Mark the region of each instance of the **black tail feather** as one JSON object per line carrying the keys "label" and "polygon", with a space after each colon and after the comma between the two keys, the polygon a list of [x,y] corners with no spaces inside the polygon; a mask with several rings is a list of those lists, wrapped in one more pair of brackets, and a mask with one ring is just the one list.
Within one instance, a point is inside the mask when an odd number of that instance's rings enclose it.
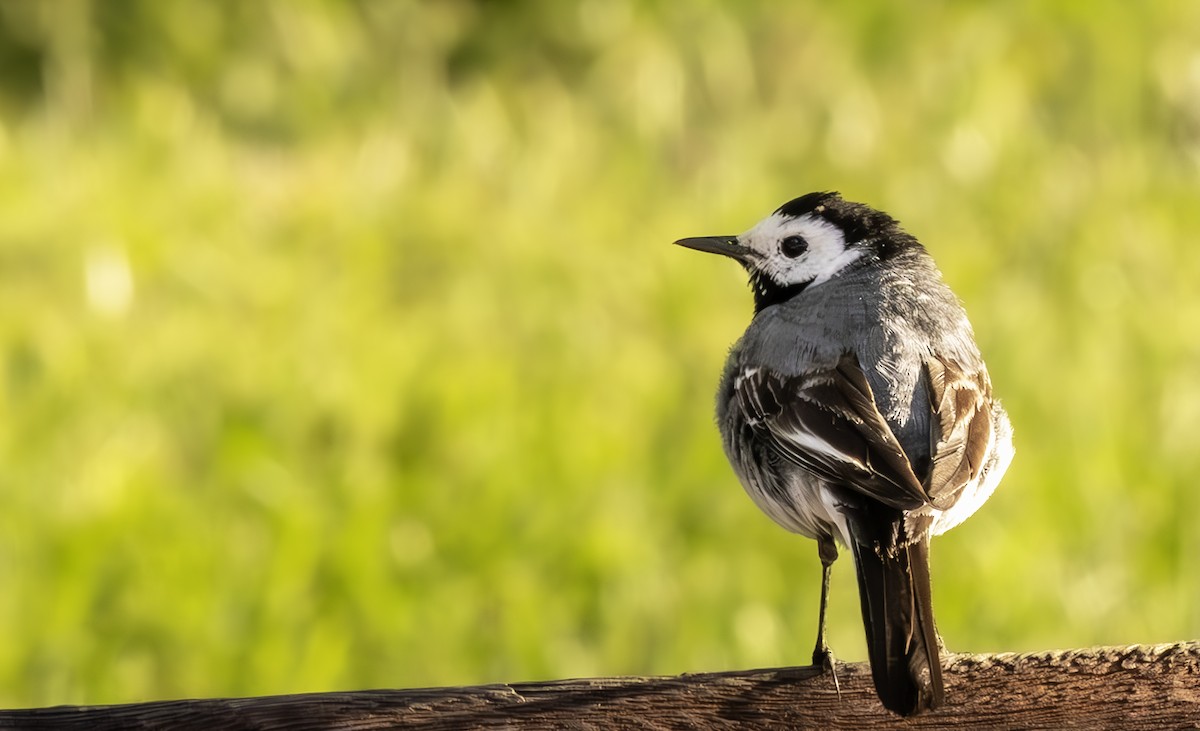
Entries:
{"label": "black tail feather", "polygon": [[937,637],[932,611],[927,535],[905,546],[903,525],[890,521],[886,531],[873,530],[866,523],[851,520],[852,541],[871,668],[877,692],[885,707],[903,716],[913,715],[942,706],[944,693]]}

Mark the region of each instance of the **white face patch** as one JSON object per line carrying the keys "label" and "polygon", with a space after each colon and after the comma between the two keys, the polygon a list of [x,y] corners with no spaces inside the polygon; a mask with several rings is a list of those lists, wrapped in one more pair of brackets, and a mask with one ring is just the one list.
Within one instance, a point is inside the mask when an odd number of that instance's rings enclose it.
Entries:
{"label": "white face patch", "polygon": [[[863,250],[858,247],[847,247],[842,230],[829,222],[809,215],[792,218],[776,213],[768,217],[737,238],[740,244],[751,249],[759,255],[753,259],[753,266],[775,283],[782,286],[806,283],[818,284],[831,278],[863,255]],[[781,249],[781,242],[789,236],[800,236],[808,243],[807,251],[795,257],[786,256]]]}

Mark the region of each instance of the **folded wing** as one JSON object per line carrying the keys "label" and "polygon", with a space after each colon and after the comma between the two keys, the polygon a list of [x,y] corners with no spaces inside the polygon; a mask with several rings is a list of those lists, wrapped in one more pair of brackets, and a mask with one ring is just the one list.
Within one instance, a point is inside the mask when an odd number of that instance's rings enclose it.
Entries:
{"label": "folded wing", "polygon": [[926,363],[924,385],[928,392],[931,460],[919,476],[877,406],[871,388],[854,354],[845,354],[835,367],[796,376],[784,376],[763,368],[748,368],[735,378],[736,402],[750,426],[785,458],[830,481],[851,488],[898,510],[913,510],[929,504],[943,511],[954,504],[967,484],[979,477],[992,437],[991,388],[985,371],[969,372],[952,361],[932,356]]}
{"label": "folded wing", "polygon": [[871,389],[855,357],[847,353],[834,368],[788,377],[760,368],[746,370],[735,379],[737,401],[749,424],[783,456],[826,480],[850,487],[897,509],[912,510],[929,503],[924,486],[914,473],[907,457],[876,405]]}

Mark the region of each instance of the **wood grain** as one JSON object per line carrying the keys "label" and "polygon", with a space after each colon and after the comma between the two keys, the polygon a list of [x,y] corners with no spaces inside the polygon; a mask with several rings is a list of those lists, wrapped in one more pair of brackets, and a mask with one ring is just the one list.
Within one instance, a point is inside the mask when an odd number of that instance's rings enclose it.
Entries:
{"label": "wood grain", "polygon": [[840,695],[829,676],[810,666],[659,677],[615,677],[441,688],[339,692],[247,698],[160,701],[112,706],[65,706],[37,709],[0,711],[0,729],[373,729],[396,728],[665,729],[802,728],[849,729],[965,727],[975,729],[1135,729],[1200,728],[1200,641],[1165,645],[1142,645],[1021,654],[950,655],[944,659],[947,705],[935,712],[906,720],[887,713],[877,701],[866,664],[839,664]]}

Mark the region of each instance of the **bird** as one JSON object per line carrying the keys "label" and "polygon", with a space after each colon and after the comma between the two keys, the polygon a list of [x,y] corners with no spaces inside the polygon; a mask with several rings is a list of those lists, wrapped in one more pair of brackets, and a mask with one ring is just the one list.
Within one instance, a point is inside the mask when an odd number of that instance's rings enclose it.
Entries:
{"label": "bird", "polygon": [[831,192],[813,192],[787,202],[742,235],[681,238],[676,245],[732,258],[747,270],[755,309],[749,327],[730,351],[719,382],[716,411],[724,451],[742,486],[759,508],[783,528],[816,540],[823,573],[813,663],[837,674],[825,635],[831,569],[842,544],[854,561],[873,683],[883,707],[905,717],[942,707],[945,697],[941,663],[942,641],[933,619],[928,541],[967,519],[993,494],[1014,455],[1012,423],[998,401],[964,309],[923,245],[888,214]]}

